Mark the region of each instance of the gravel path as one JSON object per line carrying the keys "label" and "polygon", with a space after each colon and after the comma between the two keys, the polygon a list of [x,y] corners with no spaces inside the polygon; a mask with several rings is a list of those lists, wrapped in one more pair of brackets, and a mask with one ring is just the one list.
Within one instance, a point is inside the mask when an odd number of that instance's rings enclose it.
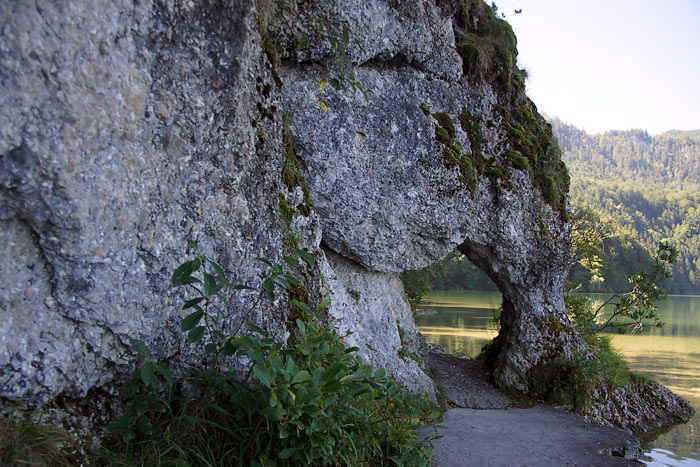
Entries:
{"label": "gravel path", "polygon": [[437,383],[442,386],[449,406],[442,423],[437,427],[425,427],[421,432],[425,437],[441,436],[432,441],[434,448],[433,467],[487,466],[491,467],[512,466],[544,467],[549,466],[638,466],[643,464],[633,459],[641,454],[639,443],[630,432],[616,428],[589,424],[581,417],[561,409],[540,406],[528,408],[515,408],[512,400],[500,392],[489,382],[488,374],[477,360],[458,357],[440,352],[430,352],[427,359]]}

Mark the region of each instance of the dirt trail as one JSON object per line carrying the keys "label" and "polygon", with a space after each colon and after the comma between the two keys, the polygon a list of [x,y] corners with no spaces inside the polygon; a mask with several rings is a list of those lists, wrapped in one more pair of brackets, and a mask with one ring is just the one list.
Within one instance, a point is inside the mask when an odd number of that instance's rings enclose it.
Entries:
{"label": "dirt trail", "polygon": [[458,357],[440,352],[430,352],[427,358],[436,382],[441,385],[449,407],[440,428],[430,427],[422,430],[424,436],[442,436],[433,441],[434,449],[433,466],[439,467],[484,466],[526,466],[530,467],[559,466],[635,466],[644,465],[635,460],[641,453],[640,444],[630,432],[616,428],[589,424],[582,417],[558,408],[539,406],[518,408],[513,400],[496,389],[488,380],[488,374],[477,360]]}

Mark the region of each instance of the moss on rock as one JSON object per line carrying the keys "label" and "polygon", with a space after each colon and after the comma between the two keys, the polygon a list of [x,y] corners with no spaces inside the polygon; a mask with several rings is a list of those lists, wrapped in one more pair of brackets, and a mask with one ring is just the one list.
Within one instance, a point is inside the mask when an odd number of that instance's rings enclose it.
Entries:
{"label": "moss on rock", "polygon": [[291,211],[298,211],[298,213],[305,216],[309,215],[313,206],[309,187],[301,171],[301,163],[296,154],[296,144],[294,136],[289,125],[289,118],[286,114],[283,121],[283,141],[282,148],[283,154],[282,181],[288,190],[292,190],[297,186],[301,187],[304,197],[304,201],[294,209],[290,206]]}
{"label": "moss on rock", "polygon": [[[479,0],[460,0],[454,20],[454,28],[457,50],[463,61],[463,73],[469,80],[492,84],[498,95],[498,103],[495,107],[501,114],[511,148],[505,154],[506,161],[514,168],[527,171],[532,175],[534,185],[539,189],[547,203],[562,216],[567,221],[566,198],[569,188],[569,176],[566,167],[561,161],[561,153],[548,123],[539,115],[535,106],[525,95],[525,80],[528,72],[517,67],[517,39],[510,25],[497,15],[496,9]],[[477,158],[481,150],[480,119],[465,112],[459,117],[462,128],[469,135],[473,153]],[[478,167],[479,171],[487,170],[491,176],[503,179],[497,169]]]}

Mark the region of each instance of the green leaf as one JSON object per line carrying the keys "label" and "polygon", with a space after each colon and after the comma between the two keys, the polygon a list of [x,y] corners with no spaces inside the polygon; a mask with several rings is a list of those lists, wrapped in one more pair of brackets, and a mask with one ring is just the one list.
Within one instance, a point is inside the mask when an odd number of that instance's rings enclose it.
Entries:
{"label": "green leaf", "polygon": [[235,344],[229,340],[224,344],[224,346],[222,350],[223,355],[228,356],[232,356],[236,354],[237,350],[237,348]]}
{"label": "green leaf", "polygon": [[200,341],[203,338],[205,330],[205,327],[201,326],[198,326],[188,332],[187,342],[191,343]]}
{"label": "green leaf", "polygon": [[204,314],[202,310],[199,310],[192,313],[182,320],[181,325],[181,331],[186,332],[192,330],[200,321]]}
{"label": "green leaf", "polygon": [[302,370],[295,374],[292,379],[291,384],[296,384],[308,381],[312,378],[311,377],[307,370]]}
{"label": "green leaf", "polygon": [[310,309],[307,304],[301,302],[295,299],[292,299],[290,303],[292,306],[305,313],[310,313]]}
{"label": "green leaf", "polygon": [[220,291],[224,284],[220,281],[214,276],[203,270],[204,288],[204,294],[207,296],[211,296],[216,294]]}
{"label": "green leaf", "polygon": [[271,301],[274,300],[274,293],[275,285],[274,281],[270,278],[266,278],[262,283],[262,287],[265,293],[267,299]]}
{"label": "green leaf", "polygon": [[295,253],[310,267],[315,265],[316,263],[315,256],[312,254],[308,252],[301,249],[294,249]]}
{"label": "green leaf", "polygon": [[174,286],[180,286],[194,283],[199,281],[191,275],[200,268],[202,264],[201,258],[196,258],[196,259],[186,262],[179,266],[173,273],[171,280],[171,284]]}
{"label": "green leaf", "polygon": [[188,300],[184,303],[182,308],[183,310],[188,309],[198,304],[203,300],[206,298],[204,297],[199,297],[192,299]]}
{"label": "green leaf", "polygon": [[263,385],[270,387],[273,381],[274,377],[271,369],[261,365],[256,365],[254,368],[254,374]]}
{"label": "green leaf", "polygon": [[287,265],[291,268],[298,268],[300,265],[299,261],[294,257],[292,256],[283,256],[283,259]]}
{"label": "green leaf", "polygon": [[158,385],[158,379],[155,370],[156,364],[151,361],[146,361],[143,365],[139,373],[140,378],[144,385],[150,388],[156,388]]}
{"label": "green leaf", "polygon": [[299,279],[292,275],[288,274],[285,274],[282,276],[287,283],[292,285],[293,286],[299,285],[302,283]]}
{"label": "green leaf", "polygon": [[130,342],[131,347],[141,356],[145,358],[151,357],[150,356],[150,352],[146,345],[141,341],[135,339],[131,339]]}
{"label": "green leaf", "polygon": [[208,262],[214,271],[216,276],[221,280],[225,280],[225,272],[223,268],[217,263],[214,261],[208,258]]}
{"label": "green leaf", "polygon": [[174,377],[173,373],[171,369],[165,366],[158,365],[155,369],[157,369],[158,373],[166,380],[166,383],[168,387],[172,387],[174,383]]}
{"label": "green leaf", "polygon": [[284,460],[290,458],[297,450],[297,448],[286,448],[281,451],[278,455],[279,458]]}

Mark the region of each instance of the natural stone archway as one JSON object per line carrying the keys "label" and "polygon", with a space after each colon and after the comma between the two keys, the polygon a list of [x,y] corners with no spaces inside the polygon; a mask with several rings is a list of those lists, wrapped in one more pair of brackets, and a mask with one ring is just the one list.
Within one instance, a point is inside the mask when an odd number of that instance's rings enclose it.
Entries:
{"label": "natural stone archway", "polygon": [[[256,257],[278,262],[292,244],[316,254],[321,263],[311,291],[333,297],[328,322],[342,332],[360,329],[351,339],[365,359],[415,391],[433,393],[432,382],[421,366],[417,333],[396,273],[437,262],[458,247],[490,275],[504,293],[506,310],[493,361],[498,384],[522,391],[533,389],[537,369],[580,348],[581,342],[568,329],[561,296],[567,257],[566,176],[546,123],[527,99],[512,32],[481,0],[362,0],[268,1],[38,0],[34,2],[0,2],[0,247],[4,260],[0,264],[0,404],[37,407],[57,398],[82,399],[94,389],[105,388],[135,364],[128,339],[142,339],[155,356],[201,365],[201,354],[183,352],[181,296],[168,285],[172,270],[186,258],[188,240],[194,240],[242,284],[258,288],[264,268]],[[254,319],[280,340],[287,335],[288,306],[279,301]],[[255,293],[241,290],[232,298],[230,324],[239,325]]]}
{"label": "natural stone archway", "polygon": [[[566,174],[559,188],[549,175],[543,188],[541,165],[562,166],[548,125],[517,86],[507,92],[497,86],[452,73],[462,68],[461,57],[445,55],[441,41],[424,44],[411,43],[408,35],[398,36],[393,50],[364,48],[348,52],[358,62],[353,71],[355,86],[336,89],[323,84],[328,77],[319,70],[301,63],[298,58],[323,53],[315,49],[296,51],[280,71],[284,106],[290,113],[290,129],[296,136],[297,150],[314,204],[320,215],[324,244],[331,250],[362,265],[370,272],[396,272],[423,267],[439,260],[458,248],[489,274],[503,292],[507,309],[495,366],[496,381],[504,387],[520,391],[531,390],[534,369],[580,349],[584,344],[571,330],[564,311],[563,288],[569,255],[569,227],[557,189],[566,189]],[[510,114],[516,113],[529,116],[528,140],[536,139],[541,154],[533,154],[531,164],[515,154],[522,142],[513,136],[516,119]],[[411,21],[382,2],[374,2],[396,30],[412,28]],[[365,24],[343,8],[351,34],[366,35]],[[419,56],[418,46],[442,60],[423,63],[405,58]],[[420,8],[431,9],[429,2],[421,2]],[[448,33],[441,40],[455,41]],[[443,15],[436,9],[428,15]]]}
{"label": "natural stone archway", "polygon": [[571,352],[585,348],[581,338],[572,328],[565,311],[563,293],[567,270],[565,256],[550,255],[543,257],[518,273],[502,267],[492,249],[466,242],[458,249],[489,276],[502,293],[502,305],[499,334],[484,350],[487,365],[492,369],[495,381],[499,386],[528,392],[536,396],[538,390],[546,390],[539,380],[538,368],[557,360],[571,356]]}

